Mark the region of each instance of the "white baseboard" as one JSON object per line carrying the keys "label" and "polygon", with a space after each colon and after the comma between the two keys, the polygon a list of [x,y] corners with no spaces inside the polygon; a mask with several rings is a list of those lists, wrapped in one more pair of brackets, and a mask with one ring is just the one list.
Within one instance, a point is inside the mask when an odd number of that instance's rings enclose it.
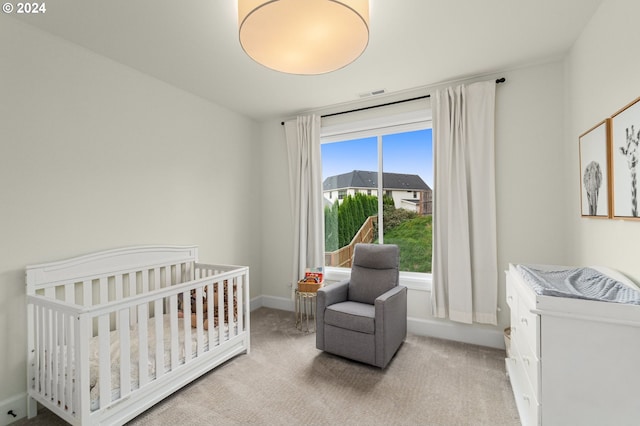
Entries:
{"label": "white baseboard", "polygon": [[[24,393],[4,400],[0,402],[0,426],[8,425],[22,418],[26,417],[27,404],[26,401],[27,395]],[[11,411],[15,416],[7,414]]]}
{"label": "white baseboard", "polygon": [[456,341],[500,349],[505,349],[504,338],[503,332],[490,328],[460,324],[453,322],[430,320],[408,317],[408,331],[417,335],[427,336]]}
{"label": "white baseboard", "polygon": [[287,298],[264,295],[262,295],[252,299],[251,298],[250,305],[252,311],[261,307],[265,307],[275,309],[289,311],[294,312],[294,301]]}

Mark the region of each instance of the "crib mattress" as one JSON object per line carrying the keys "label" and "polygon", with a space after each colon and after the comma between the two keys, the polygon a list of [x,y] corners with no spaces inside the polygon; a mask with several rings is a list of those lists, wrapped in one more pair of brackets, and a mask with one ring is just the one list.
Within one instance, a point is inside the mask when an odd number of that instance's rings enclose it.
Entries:
{"label": "crib mattress", "polygon": [[[99,358],[99,339],[95,337],[90,340],[90,382],[91,410],[94,411],[100,407],[99,396],[100,383],[99,372],[100,367]],[[120,398],[120,344],[118,331],[111,331],[110,336],[111,384],[111,402]],[[130,373],[132,390],[138,389],[140,384],[139,361],[140,344],[138,337],[138,326],[133,326],[130,331]],[[148,354],[147,366],[149,379],[153,380],[156,376],[156,345],[155,318],[149,318],[147,326],[148,339],[146,343]],[[171,369],[171,348],[170,315],[163,315],[164,345],[164,372],[168,373]],[[179,335],[178,339],[179,355],[179,366],[185,363],[185,340],[184,319],[179,317],[178,322]],[[198,345],[196,329],[192,329],[191,338],[192,358],[196,357],[198,350]],[[220,339],[220,327],[215,327],[213,337],[212,346],[218,346]],[[207,350],[209,346],[209,331],[205,330],[203,334],[203,349]],[[229,328],[227,323],[222,327],[223,339],[228,338]],[[238,326],[235,322],[231,324],[232,330]]]}

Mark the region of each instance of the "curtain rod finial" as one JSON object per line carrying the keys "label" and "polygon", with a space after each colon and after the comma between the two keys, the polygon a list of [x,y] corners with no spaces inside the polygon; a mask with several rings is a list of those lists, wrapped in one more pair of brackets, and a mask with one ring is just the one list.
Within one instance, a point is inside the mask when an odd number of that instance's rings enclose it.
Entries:
{"label": "curtain rod finial", "polygon": [[507,80],[503,77],[501,78],[496,79],[496,84],[505,82]]}

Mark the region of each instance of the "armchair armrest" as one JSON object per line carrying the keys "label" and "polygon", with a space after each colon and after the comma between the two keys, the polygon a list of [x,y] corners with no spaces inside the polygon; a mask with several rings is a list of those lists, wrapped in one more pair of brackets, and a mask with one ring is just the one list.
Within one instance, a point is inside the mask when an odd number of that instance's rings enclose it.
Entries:
{"label": "armchair armrest", "polygon": [[406,300],[406,294],[407,288],[401,285],[399,285],[384,293],[375,299],[375,305],[381,304],[385,304],[390,299],[392,304],[397,298],[402,298],[402,293],[404,293],[404,297]]}
{"label": "armchair armrest", "polygon": [[375,300],[375,309],[376,323],[382,326],[376,326],[376,362],[380,362],[384,366],[388,363],[401,343],[405,340],[407,332],[407,288],[403,286],[397,286],[386,292],[380,296]]}
{"label": "armchair armrest", "polygon": [[349,279],[347,279],[321,288],[318,290],[316,300],[316,347],[321,350],[324,350],[324,314],[326,307],[336,303],[342,302],[347,300],[348,293]]}
{"label": "armchair armrest", "polygon": [[342,281],[322,287],[318,290],[317,295],[317,299],[320,303],[321,300],[325,307],[337,303],[342,302],[347,300],[349,284],[350,280],[348,279]]}

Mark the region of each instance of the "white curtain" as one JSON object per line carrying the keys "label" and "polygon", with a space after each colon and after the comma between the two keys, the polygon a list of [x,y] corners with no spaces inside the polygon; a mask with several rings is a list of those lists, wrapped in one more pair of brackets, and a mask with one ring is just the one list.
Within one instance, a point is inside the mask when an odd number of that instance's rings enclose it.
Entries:
{"label": "white curtain", "polygon": [[491,81],[436,90],[433,110],[434,182],[434,211],[432,312],[435,317],[446,318],[459,322],[497,324],[497,292],[498,286],[496,224],[494,138],[495,94],[495,82]]}
{"label": "white curtain", "polygon": [[320,117],[315,115],[309,116],[300,116],[296,119],[285,122],[285,136],[288,156],[291,206],[293,222],[293,249],[292,292],[296,287],[297,281],[302,278],[306,267],[324,266],[324,228],[321,155],[320,146]]}

